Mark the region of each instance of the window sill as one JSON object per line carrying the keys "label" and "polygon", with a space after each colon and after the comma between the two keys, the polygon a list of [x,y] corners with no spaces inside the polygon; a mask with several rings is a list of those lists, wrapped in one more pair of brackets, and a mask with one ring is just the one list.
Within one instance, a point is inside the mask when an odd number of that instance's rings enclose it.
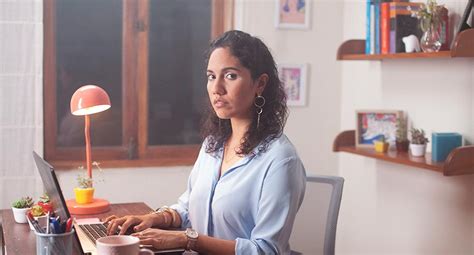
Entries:
{"label": "window sill", "polygon": [[[191,166],[195,163],[196,157],[189,158],[183,159],[184,158],[176,159],[146,159],[124,160],[103,160],[99,161],[101,169],[114,168],[129,168],[152,167],[156,167],[179,166]],[[49,162],[55,169],[60,170],[72,170],[76,169],[81,166],[85,166],[86,165],[85,161],[77,161],[61,160],[56,161],[51,161]]]}

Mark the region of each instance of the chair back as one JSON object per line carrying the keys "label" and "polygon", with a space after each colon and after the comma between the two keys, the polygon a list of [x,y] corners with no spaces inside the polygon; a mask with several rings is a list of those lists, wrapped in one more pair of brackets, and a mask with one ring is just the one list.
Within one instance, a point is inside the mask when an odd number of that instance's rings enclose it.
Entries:
{"label": "chair back", "polygon": [[296,217],[291,236],[290,243],[292,250],[297,251],[292,254],[316,254],[333,255],[335,252],[335,243],[337,222],[341,200],[344,180],[342,177],[313,175],[307,177],[307,182],[304,200]]}

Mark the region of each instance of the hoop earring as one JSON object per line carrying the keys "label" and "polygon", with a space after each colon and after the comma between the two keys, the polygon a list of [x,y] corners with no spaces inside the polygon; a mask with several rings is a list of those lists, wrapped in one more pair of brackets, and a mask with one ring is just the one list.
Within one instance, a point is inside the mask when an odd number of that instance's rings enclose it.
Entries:
{"label": "hoop earring", "polygon": [[260,118],[263,111],[263,107],[265,104],[265,98],[262,96],[260,95],[255,98],[254,104],[257,109],[257,115],[258,113],[257,120],[257,131],[259,128]]}

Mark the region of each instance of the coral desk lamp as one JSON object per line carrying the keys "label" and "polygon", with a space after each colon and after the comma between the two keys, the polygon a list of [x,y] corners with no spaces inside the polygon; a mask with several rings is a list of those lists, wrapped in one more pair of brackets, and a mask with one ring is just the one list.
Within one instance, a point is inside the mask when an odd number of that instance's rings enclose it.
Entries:
{"label": "coral desk lamp", "polygon": [[[89,187],[85,188],[75,188],[76,199],[67,200],[67,204],[69,211],[73,214],[92,214],[101,213],[109,210],[109,202],[104,199],[93,198],[94,189],[92,186],[92,169],[91,154],[90,131],[90,115],[104,111],[111,107],[109,96],[103,89],[95,85],[86,85],[81,87],[73,94],[70,104],[71,112],[73,115],[85,117],[85,132],[86,154],[87,176],[89,183]],[[83,195],[89,195],[88,198]]]}

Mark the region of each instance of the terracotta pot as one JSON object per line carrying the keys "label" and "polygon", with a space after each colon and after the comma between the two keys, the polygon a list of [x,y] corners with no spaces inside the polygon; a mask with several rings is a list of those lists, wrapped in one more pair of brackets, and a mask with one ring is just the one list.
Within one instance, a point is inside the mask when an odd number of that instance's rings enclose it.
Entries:
{"label": "terracotta pot", "polygon": [[75,189],[74,187],[75,199],[78,204],[87,204],[93,202],[94,190],[96,189],[92,188],[87,188],[85,189],[76,187]]}
{"label": "terracotta pot", "polygon": [[397,152],[408,152],[409,148],[409,142],[408,140],[400,141],[397,140],[396,143],[396,148]]}

